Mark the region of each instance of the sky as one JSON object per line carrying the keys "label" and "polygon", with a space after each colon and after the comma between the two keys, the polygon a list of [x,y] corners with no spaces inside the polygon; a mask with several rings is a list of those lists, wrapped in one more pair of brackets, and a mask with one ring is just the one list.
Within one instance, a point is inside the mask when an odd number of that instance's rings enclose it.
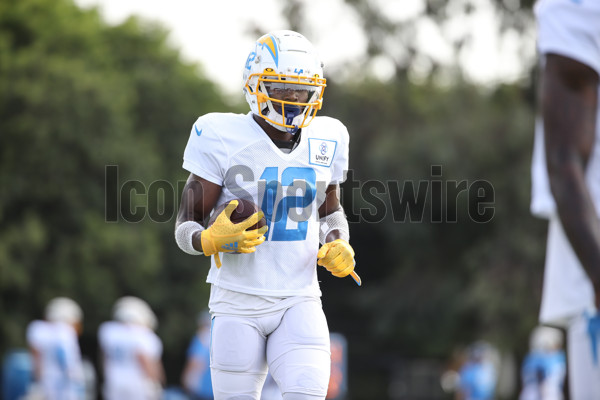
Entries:
{"label": "sky", "polygon": [[[256,26],[267,31],[289,28],[279,13],[280,7],[276,0],[217,0],[74,0],[81,8],[98,7],[105,21],[111,24],[119,24],[132,15],[137,15],[149,20],[158,22],[169,30],[172,45],[180,50],[184,60],[201,64],[208,77],[220,86],[228,95],[241,95],[242,79],[242,68],[256,38],[248,34],[247,26]],[[469,50],[459,58],[469,78],[478,83],[510,81],[518,78],[523,71],[521,57],[518,51],[522,38],[509,35],[501,42],[494,34],[498,22],[490,9],[482,6],[477,14],[444,27],[443,31],[434,25],[426,22],[421,25],[416,44],[441,63],[450,62],[451,52],[444,38],[459,35],[466,30],[477,32]],[[357,63],[365,54],[367,44],[355,14],[342,0],[305,0],[308,32],[302,32],[316,47],[325,65],[325,76],[330,71],[350,74],[352,69],[347,67]],[[423,4],[421,0],[372,0],[379,4],[389,17],[400,21],[422,10]],[[393,72],[391,61],[383,59],[372,62],[373,73],[383,80]],[[483,5],[490,0],[472,0]]]}

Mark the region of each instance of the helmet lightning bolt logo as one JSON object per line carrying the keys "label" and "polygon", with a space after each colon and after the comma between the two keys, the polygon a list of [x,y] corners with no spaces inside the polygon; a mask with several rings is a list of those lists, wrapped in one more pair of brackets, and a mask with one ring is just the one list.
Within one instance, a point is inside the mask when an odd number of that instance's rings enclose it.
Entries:
{"label": "helmet lightning bolt logo", "polygon": [[258,42],[264,50],[265,46],[266,47],[271,55],[274,61],[275,61],[275,65],[278,66],[278,50],[275,38],[270,35],[266,35],[264,36],[258,40]]}

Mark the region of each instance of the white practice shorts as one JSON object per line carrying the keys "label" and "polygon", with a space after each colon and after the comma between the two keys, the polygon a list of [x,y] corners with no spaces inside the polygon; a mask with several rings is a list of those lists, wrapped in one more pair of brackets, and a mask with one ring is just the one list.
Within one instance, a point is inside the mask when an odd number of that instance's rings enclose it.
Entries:
{"label": "white practice shorts", "polygon": [[[567,332],[568,358],[568,367],[570,394],[570,400],[596,400],[600,399],[600,354],[598,355],[598,363],[594,363],[592,353],[592,347],[589,335],[587,329],[587,320],[583,314],[582,316],[573,319],[569,325]],[[599,347],[598,352],[600,353]]]}
{"label": "white practice shorts", "polygon": [[320,302],[315,299],[298,303],[275,314],[260,317],[232,316],[215,316],[213,320],[211,354],[211,373],[215,400],[258,400],[266,377],[268,368],[285,398],[286,394],[300,394],[312,399],[324,399],[326,395],[330,376],[330,344],[328,326]]}

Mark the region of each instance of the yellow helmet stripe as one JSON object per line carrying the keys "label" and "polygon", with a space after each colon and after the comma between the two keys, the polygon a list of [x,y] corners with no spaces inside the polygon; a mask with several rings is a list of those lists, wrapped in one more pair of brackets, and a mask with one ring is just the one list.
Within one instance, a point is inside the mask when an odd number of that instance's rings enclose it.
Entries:
{"label": "yellow helmet stripe", "polygon": [[258,43],[262,45],[263,49],[266,46],[273,59],[275,63],[277,67],[278,65],[278,50],[275,38],[273,36],[269,35],[265,35],[258,40]]}

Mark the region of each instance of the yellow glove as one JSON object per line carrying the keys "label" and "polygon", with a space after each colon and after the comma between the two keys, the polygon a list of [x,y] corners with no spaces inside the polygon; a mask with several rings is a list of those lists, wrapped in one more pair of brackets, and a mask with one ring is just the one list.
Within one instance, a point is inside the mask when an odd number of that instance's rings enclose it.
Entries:
{"label": "yellow glove", "polygon": [[256,251],[256,246],[264,242],[265,238],[264,234],[268,229],[266,225],[258,229],[247,231],[246,229],[255,224],[264,216],[262,211],[255,213],[242,222],[235,224],[230,220],[230,216],[238,204],[238,200],[232,200],[216,219],[214,223],[207,229],[201,232],[201,242],[203,251],[206,256],[217,254],[216,259],[217,267],[221,266],[217,252],[230,252],[251,253]]}
{"label": "yellow glove", "polygon": [[324,267],[336,277],[345,277],[353,272],[355,263],[354,258],[355,253],[349,243],[342,239],[337,239],[322,246],[319,250],[317,257],[318,259],[317,264]]}

